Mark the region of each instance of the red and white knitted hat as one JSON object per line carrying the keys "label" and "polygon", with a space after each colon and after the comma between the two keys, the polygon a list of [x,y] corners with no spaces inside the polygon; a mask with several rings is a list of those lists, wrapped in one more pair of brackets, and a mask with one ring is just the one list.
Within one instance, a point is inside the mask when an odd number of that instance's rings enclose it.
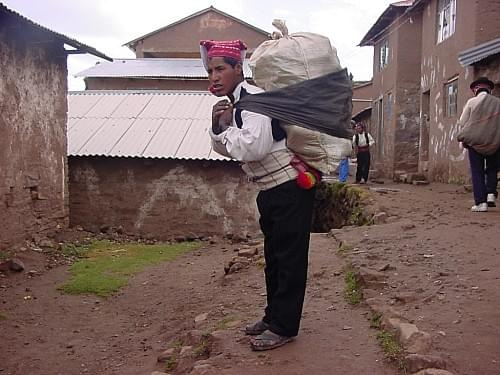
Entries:
{"label": "red and white knitted hat", "polygon": [[226,41],[202,40],[200,43],[200,48],[201,58],[206,69],[208,68],[208,59],[212,57],[230,57],[242,63],[243,63],[245,56],[247,48],[244,42],[240,40]]}

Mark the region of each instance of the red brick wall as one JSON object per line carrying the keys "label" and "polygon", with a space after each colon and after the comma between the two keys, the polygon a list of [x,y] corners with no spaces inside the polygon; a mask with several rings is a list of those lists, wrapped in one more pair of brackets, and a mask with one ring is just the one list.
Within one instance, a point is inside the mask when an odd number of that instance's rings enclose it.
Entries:
{"label": "red brick wall", "polygon": [[51,36],[25,28],[21,34],[15,34],[11,31],[19,25],[12,19],[5,17],[0,22],[0,211],[0,249],[14,245],[24,240],[52,234],[60,228],[67,226],[68,218],[66,173],[67,169],[66,148],[67,77],[66,58],[62,43],[51,43]]}

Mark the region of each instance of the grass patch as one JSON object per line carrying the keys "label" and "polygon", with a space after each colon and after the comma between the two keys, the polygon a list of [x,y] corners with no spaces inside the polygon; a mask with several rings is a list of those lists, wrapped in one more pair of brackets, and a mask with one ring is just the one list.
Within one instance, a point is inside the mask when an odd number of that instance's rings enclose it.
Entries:
{"label": "grass patch", "polygon": [[190,242],[174,244],[163,244],[149,245],[138,243],[117,243],[106,241],[96,241],[90,244],[68,250],[84,256],[70,267],[71,279],[58,288],[67,294],[94,294],[98,296],[105,297],[110,295],[126,285],[130,276],[139,272],[147,266],[171,260],[188,251],[198,248],[199,244],[195,242]]}
{"label": "grass patch", "polygon": [[381,330],[377,335],[377,340],[383,351],[386,358],[396,363],[399,369],[406,373],[406,366],[403,359],[404,350],[398,342],[393,334],[385,330]]}
{"label": "grass patch", "polygon": [[172,371],[177,365],[177,360],[176,356],[171,356],[165,363],[165,370],[168,371]]}
{"label": "grass patch", "polygon": [[62,254],[66,256],[73,256],[79,258],[84,258],[88,252],[92,249],[92,245],[90,244],[79,245],[71,244],[64,244],[61,250]]}
{"label": "grass patch", "polygon": [[341,243],[337,251],[339,255],[345,255],[353,250],[352,246],[346,243],[342,242]]}
{"label": "grass patch", "polygon": [[5,314],[0,313],[0,321],[2,321],[7,320],[7,316],[3,315]]}
{"label": "grass patch", "polygon": [[226,330],[231,322],[235,322],[233,321],[237,320],[231,317],[227,317],[222,319],[216,323],[214,329],[215,331],[220,330]]}
{"label": "grass patch", "polygon": [[357,305],[361,302],[362,298],[362,294],[361,289],[356,277],[355,273],[350,269],[345,275],[345,280],[346,286],[344,292],[344,297],[349,304],[353,305]]}
{"label": "grass patch", "polygon": [[0,261],[1,261],[5,260],[9,258],[9,254],[8,254],[5,252],[0,250]]}
{"label": "grass patch", "polygon": [[195,346],[193,351],[196,358],[207,358],[210,356],[211,346],[211,337],[210,333],[205,333],[207,334],[203,334],[201,339],[199,343]]}
{"label": "grass patch", "polygon": [[370,321],[370,327],[372,328],[379,329],[381,328],[381,324],[382,314],[377,312],[375,313],[373,313],[371,318]]}

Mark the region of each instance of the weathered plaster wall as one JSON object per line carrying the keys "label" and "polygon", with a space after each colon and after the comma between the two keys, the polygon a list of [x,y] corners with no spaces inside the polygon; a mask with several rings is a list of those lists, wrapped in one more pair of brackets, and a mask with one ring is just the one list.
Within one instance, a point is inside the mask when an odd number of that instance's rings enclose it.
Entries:
{"label": "weathered plaster wall", "polygon": [[[395,137],[394,104],[394,92],[396,85],[398,58],[397,48],[398,42],[398,33],[388,31],[375,43],[374,50],[374,67],[373,86],[372,119],[371,123],[372,135],[375,139],[376,145],[371,148],[371,152],[373,164],[380,174],[387,176],[392,175],[394,162],[394,141]],[[380,46],[387,38],[389,45],[389,55],[388,64],[381,70],[379,70],[380,50]],[[392,116],[387,116],[387,93],[392,93]],[[383,126],[379,127],[379,120],[380,116],[378,102],[383,99]]]}
{"label": "weathered plaster wall", "polygon": [[401,23],[398,27],[398,42],[397,51],[398,55],[397,78],[395,97],[395,119],[396,125],[394,156],[394,171],[414,172],[418,171],[419,151],[420,125],[420,66],[419,62],[421,57],[422,18],[420,16],[414,17],[411,15],[402,19]]}
{"label": "weathered plaster wall", "polygon": [[[433,0],[426,5],[423,11],[421,81],[421,92],[430,91],[429,149],[428,176],[431,180],[448,182],[453,181],[465,181],[468,177],[468,163],[466,159],[466,150],[460,149],[456,137],[458,130],[457,122],[464,104],[470,97],[469,84],[472,79],[473,72],[472,68],[465,69],[460,66],[457,57],[460,52],[475,45],[475,36],[473,31],[476,27],[474,16],[477,10],[477,1],[457,0],[457,17],[455,33],[447,39],[440,43],[436,43],[437,33],[436,28],[437,0]],[[445,117],[445,101],[444,88],[445,84],[458,76],[458,108],[456,116]]]}
{"label": "weathered plaster wall", "polygon": [[0,22],[0,249],[13,245],[23,240],[43,235],[49,235],[58,229],[67,225],[68,219],[67,194],[66,123],[67,104],[66,100],[67,82],[66,56],[61,42],[54,44],[50,37],[39,32],[35,34],[25,27],[20,31],[19,25],[5,16]]}
{"label": "weathered plaster wall", "polygon": [[371,101],[373,94],[372,82],[368,83],[362,84],[353,87],[353,96],[352,103],[353,101],[352,115],[354,116],[363,110],[372,105]]}
{"label": "weathered plaster wall", "polygon": [[213,11],[209,11],[180,23],[160,32],[153,34],[138,42],[136,49],[136,57],[199,57],[199,41],[204,39],[225,40],[242,39],[247,45],[250,54],[259,44],[268,39],[265,35],[230,18]]}
{"label": "weathered plaster wall", "polygon": [[[385,176],[392,177],[396,171],[414,172],[418,169],[418,152],[420,124],[419,115],[419,82],[420,70],[418,62],[420,58],[421,30],[421,18],[413,18],[405,16],[396,20],[375,45],[374,62],[372,117],[371,129],[377,143],[374,147],[373,157],[377,169]],[[389,64],[381,71],[377,71],[380,43],[387,38],[389,42]],[[383,102],[383,112],[384,124],[382,130],[378,125],[380,116],[378,103],[381,98]]]}
{"label": "weathered plaster wall", "polygon": [[258,215],[255,200],[257,192],[253,186],[247,182],[237,162],[182,161],[154,159],[117,158],[95,157],[69,157],[70,222],[72,226],[80,225],[88,230],[97,231],[102,227],[122,227],[126,233],[147,237],[162,239],[169,239],[194,234],[198,236],[235,234],[239,236],[258,232]]}

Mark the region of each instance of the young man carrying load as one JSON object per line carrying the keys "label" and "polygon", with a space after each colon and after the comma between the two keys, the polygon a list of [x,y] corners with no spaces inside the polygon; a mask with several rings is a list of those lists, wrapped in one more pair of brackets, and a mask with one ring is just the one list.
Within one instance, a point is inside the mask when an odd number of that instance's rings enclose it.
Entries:
{"label": "young man carrying load", "polygon": [[295,156],[286,146],[285,133],[270,118],[264,115],[240,109],[234,110],[234,105],[245,95],[258,93],[264,90],[246,83],[243,74],[243,62],[247,48],[242,41],[200,41],[201,54],[210,82],[210,92],[219,97],[227,97],[214,105],[212,113],[212,125],[210,132],[214,151],[242,162],[242,168],[252,182],[257,184],[259,191],[257,198],[257,204],[260,215],[259,223],[264,236],[265,274],[267,301],[263,318],[245,329],[246,334],[254,336],[251,340],[251,348],[258,351],[273,349],[291,341],[298,333],[306,287],[310,230],[315,192],[315,186],[299,187],[297,179],[299,173],[309,168],[303,163],[296,164]]}

